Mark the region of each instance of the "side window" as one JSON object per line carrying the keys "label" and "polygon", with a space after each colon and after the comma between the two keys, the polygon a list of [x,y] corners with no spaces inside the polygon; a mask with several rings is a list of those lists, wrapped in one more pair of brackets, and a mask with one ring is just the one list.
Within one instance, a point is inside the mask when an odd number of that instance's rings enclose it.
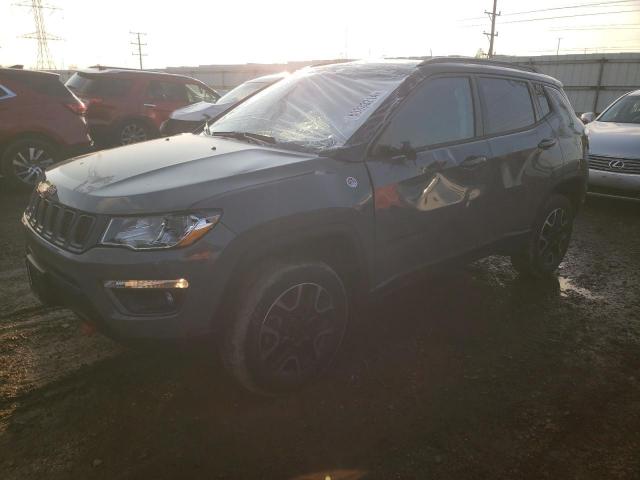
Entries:
{"label": "side window", "polygon": [[208,90],[197,84],[189,83],[186,85],[188,100],[190,103],[194,103],[203,101],[212,103],[216,101],[216,99],[212,93]]}
{"label": "side window", "polygon": [[127,95],[131,87],[132,83],[130,80],[113,78],[99,78],[92,84],[89,90],[96,94],[107,97],[123,97]]}
{"label": "side window", "polygon": [[146,92],[149,99],[156,100],[187,102],[187,93],[184,84],[156,81],[151,81]]}
{"label": "side window", "polygon": [[472,97],[469,79],[465,77],[436,78],[419,87],[417,91],[406,100],[378,141],[378,146],[394,149],[403,149],[409,148],[418,149],[429,146],[468,139],[474,137],[474,113]]}
{"label": "side window", "polygon": [[547,116],[550,112],[550,108],[549,101],[545,93],[543,85],[538,84],[534,84],[534,91],[539,105],[541,110],[541,117],[543,118]]}
{"label": "side window", "polygon": [[484,101],[485,110],[484,114],[486,133],[493,134],[519,129],[535,123],[533,107],[528,87],[527,82],[503,78],[480,78],[478,82],[480,92]]}
{"label": "side window", "polygon": [[565,95],[558,90],[554,88],[549,87],[545,87],[545,89],[551,99],[555,109],[560,115],[563,119],[565,123],[571,126],[575,125],[575,113],[573,109]]}

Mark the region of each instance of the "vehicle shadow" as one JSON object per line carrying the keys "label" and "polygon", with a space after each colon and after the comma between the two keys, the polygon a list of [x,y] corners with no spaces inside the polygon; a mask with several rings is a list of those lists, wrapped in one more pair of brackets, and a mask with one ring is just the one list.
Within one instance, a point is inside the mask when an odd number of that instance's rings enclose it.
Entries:
{"label": "vehicle shadow", "polygon": [[[477,478],[477,474],[503,476],[516,461],[486,462],[489,457],[504,455],[510,440],[516,442],[520,423],[517,412],[540,387],[538,373],[560,361],[563,349],[546,338],[569,333],[576,321],[555,322],[559,315],[567,315],[557,280],[535,285],[520,279],[495,256],[464,269],[429,275],[410,286],[375,301],[360,314],[333,369],[322,379],[304,391],[281,397],[257,397],[241,391],[227,378],[210,347],[186,345],[178,349],[130,351],[83,368],[61,380],[38,389],[18,399],[0,442],[0,465],[8,465],[6,478],[37,478],[46,472],[47,478],[328,478],[411,478],[430,472],[451,475],[455,478]],[[475,455],[477,462],[455,462],[457,456]]]}

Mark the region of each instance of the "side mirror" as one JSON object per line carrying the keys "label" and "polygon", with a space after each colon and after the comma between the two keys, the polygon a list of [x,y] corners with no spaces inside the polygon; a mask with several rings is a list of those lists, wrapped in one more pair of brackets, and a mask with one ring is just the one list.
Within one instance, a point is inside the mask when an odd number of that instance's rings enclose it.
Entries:
{"label": "side mirror", "polygon": [[409,142],[403,142],[401,147],[396,147],[384,144],[379,144],[375,149],[375,155],[381,158],[390,159],[396,157],[403,156],[410,160],[415,160],[417,157],[417,152],[415,148],[411,146]]}
{"label": "side mirror", "polygon": [[596,116],[594,112],[585,112],[587,113],[583,113],[580,117],[581,121],[585,124],[587,124],[591,122],[595,119]]}

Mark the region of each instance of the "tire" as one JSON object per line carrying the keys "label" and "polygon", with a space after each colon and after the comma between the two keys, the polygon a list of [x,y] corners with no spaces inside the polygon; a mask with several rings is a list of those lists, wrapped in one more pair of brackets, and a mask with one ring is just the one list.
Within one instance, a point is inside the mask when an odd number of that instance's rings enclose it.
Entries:
{"label": "tire", "polygon": [[224,333],[221,355],[226,369],[239,384],[251,392],[270,395],[298,389],[322,374],[332,362],[341,344],[348,324],[349,308],[345,286],[339,276],[326,264],[319,262],[278,261],[265,263],[249,274],[241,284],[232,317]]}
{"label": "tire", "polygon": [[148,125],[141,121],[137,120],[128,120],[119,125],[116,131],[115,143],[122,146],[137,143],[148,140],[155,137],[155,133]]}
{"label": "tire", "polygon": [[565,255],[569,245],[572,232],[575,213],[571,201],[565,196],[557,194],[552,194],[543,205],[535,219],[531,233],[525,247],[519,252],[511,256],[512,266],[522,275],[535,278],[543,278],[548,277],[555,273]]}
{"label": "tire", "polygon": [[6,147],[1,157],[0,162],[3,174],[14,187],[23,188],[32,188],[38,182],[46,168],[54,164],[58,161],[58,149],[54,143],[35,137],[25,137],[10,144]]}

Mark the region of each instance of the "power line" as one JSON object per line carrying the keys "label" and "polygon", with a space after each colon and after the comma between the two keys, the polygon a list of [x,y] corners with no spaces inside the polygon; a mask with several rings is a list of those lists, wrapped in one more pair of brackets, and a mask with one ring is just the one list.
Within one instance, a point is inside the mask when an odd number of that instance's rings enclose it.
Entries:
{"label": "power line", "polygon": [[636,2],[639,0],[616,0],[616,1],[585,4],[556,7],[553,7],[544,9],[525,11],[509,13],[506,13],[505,16],[509,16],[543,12],[579,8],[593,7],[602,6],[614,6],[627,7],[627,5],[621,5],[619,4]]}
{"label": "power line", "polygon": [[[511,21],[501,22],[501,25],[508,24],[521,23],[550,20],[560,19],[567,18],[574,18],[588,16],[592,16],[612,14],[627,13],[639,12],[640,9],[633,9],[631,10],[626,10],[606,12],[590,13],[570,15],[537,18],[529,19],[509,20]],[[462,28],[478,27],[483,25],[482,24],[466,25]]]}
{"label": "power line", "polygon": [[145,43],[141,43],[141,36],[145,36],[148,35],[144,32],[130,32],[131,35],[135,35],[137,39],[133,42],[130,41],[131,45],[137,46],[137,52],[132,52],[132,55],[139,57],[139,69],[143,70],[142,57],[147,55],[142,53],[142,47],[148,45]]}
{"label": "power line", "polygon": [[[506,16],[520,15],[524,14],[544,12],[557,10],[570,9],[590,7],[595,7],[599,6],[604,7],[618,6],[623,7],[628,5],[621,5],[619,4],[637,2],[640,0],[614,0],[614,1],[583,4],[570,5],[559,7],[553,7],[544,9],[507,13],[503,14]],[[485,17],[473,17],[469,18],[461,19],[460,21],[480,20]]]}
{"label": "power line", "polygon": [[640,26],[621,27],[599,26],[592,26],[590,27],[582,27],[556,28],[547,29],[550,31],[583,31],[604,30],[636,30],[640,29]]}

